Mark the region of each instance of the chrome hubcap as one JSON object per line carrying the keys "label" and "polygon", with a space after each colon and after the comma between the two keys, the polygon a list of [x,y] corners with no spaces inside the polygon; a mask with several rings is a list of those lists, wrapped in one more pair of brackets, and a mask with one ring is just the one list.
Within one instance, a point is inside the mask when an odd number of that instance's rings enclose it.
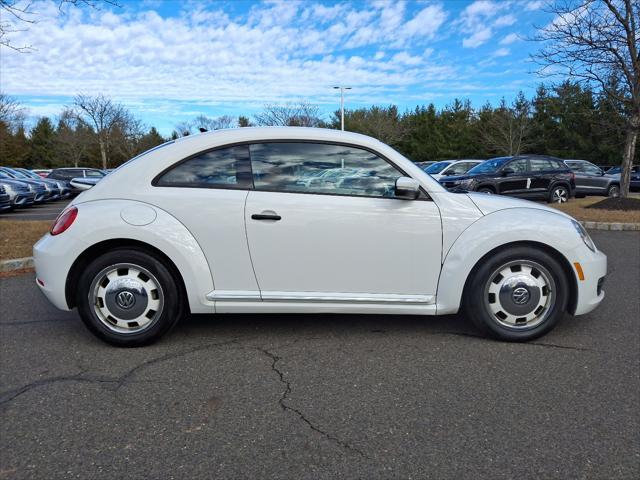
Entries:
{"label": "chrome hubcap", "polygon": [[102,270],[95,278],[89,291],[89,300],[97,317],[103,325],[115,332],[129,334],[138,333],[150,327],[162,313],[164,301],[163,292],[157,279],[145,268],[133,264],[123,263],[110,266]]}
{"label": "chrome hubcap", "polygon": [[485,305],[488,311],[498,323],[509,328],[522,329],[535,327],[546,319],[555,301],[555,284],[551,275],[546,269],[537,263],[525,260],[518,260],[507,264],[495,270],[489,279],[485,287]]}
{"label": "chrome hubcap", "polygon": [[568,192],[563,188],[559,188],[553,191],[553,201],[557,203],[562,203],[567,202],[568,198]]}

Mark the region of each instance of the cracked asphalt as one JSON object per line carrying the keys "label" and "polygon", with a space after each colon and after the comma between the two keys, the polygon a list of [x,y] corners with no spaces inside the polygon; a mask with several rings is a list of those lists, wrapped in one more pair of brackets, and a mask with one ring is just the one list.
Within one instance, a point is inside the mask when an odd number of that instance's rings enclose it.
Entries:
{"label": "cracked asphalt", "polygon": [[636,232],[591,232],[598,246],[610,256],[607,298],[599,309],[585,317],[567,317],[551,334],[530,344],[511,344],[483,339],[461,317],[249,315],[188,318],[158,344],[140,349],[119,349],[102,344],[86,331],[74,312],[60,312],[51,307],[34,285],[32,274],[0,279],[0,479],[50,478],[338,478],[637,479],[640,473],[640,234]]}

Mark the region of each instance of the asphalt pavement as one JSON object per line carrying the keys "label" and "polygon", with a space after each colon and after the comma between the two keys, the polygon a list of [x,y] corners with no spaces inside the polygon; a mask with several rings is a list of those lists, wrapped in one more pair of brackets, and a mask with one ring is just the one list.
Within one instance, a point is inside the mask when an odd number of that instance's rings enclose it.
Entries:
{"label": "asphalt pavement", "polygon": [[51,221],[55,220],[58,215],[68,204],[72,200],[59,200],[57,201],[49,202],[42,204],[24,208],[18,208],[8,212],[0,214],[0,220],[40,220]]}
{"label": "asphalt pavement", "polygon": [[187,319],[159,343],[144,349],[118,349],[99,342],[86,331],[74,312],[58,312],[38,293],[32,274],[0,279],[0,479],[27,478],[234,478],[270,478],[597,479],[637,479],[640,475],[640,232],[593,232],[594,239],[610,260],[606,299],[599,309],[583,317],[567,317],[551,334],[529,344],[512,344],[484,339],[461,317],[273,315],[200,316]]}

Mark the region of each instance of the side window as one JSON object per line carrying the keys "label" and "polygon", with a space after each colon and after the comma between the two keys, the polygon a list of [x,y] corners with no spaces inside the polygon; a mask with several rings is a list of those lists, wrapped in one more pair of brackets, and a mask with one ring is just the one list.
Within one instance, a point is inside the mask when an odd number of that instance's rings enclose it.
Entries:
{"label": "side window", "polygon": [[601,175],[601,169],[598,167],[594,165],[590,164],[584,164],[584,170],[588,175],[592,175],[597,176]]}
{"label": "side window", "polygon": [[[567,164],[569,168],[577,172],[584,172],[584,167],[582,163],[580,162],[568,162]],[[556,168],[557,170],[557,165]]]}
{"label": "side window", "polygon": [[288,143],[272,143],[254,144],[250,146],[251,163],[255,188],[264,190],[288,192],[384,197],[394,197],[395,180],[403,174],[385,160],[366,150],[354,147],[326,144],[286,142]]}
{"label": "side window", "polygon": [[510,168],[517,174],[520,173],[526,173],[528,168],[527,165],[527,160],[525,159],[519,159],[511,162],[505,167]]}
{"label": "side window", "polygon": [[554,169],[554,165],[550,161],[546,159],[530,159],[530,166],[532,172],[536,172],[549,171]]}
{"label": "side window", "polygon": [[229,188],[246,189],[251,188],[251,178],[248,153],[248,147],[244,145],[235,147],[223,148],[202,153],[185,161],[179,163],[163,174],[154,184],[159,186],[206,188]]}
{"label": "side window", "polygon": [[461,163],[457,163],[450,167],[447,171],[447,175],[460,175],[465,173],[470,169],[472,165],[468,162],[459,162]]}

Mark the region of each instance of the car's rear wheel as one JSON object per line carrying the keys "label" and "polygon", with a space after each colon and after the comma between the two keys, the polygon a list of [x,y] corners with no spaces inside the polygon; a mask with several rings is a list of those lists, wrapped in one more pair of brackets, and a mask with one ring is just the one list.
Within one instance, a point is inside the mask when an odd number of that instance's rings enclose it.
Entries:
{"label": "car's rear wheel", "polygon": [[617,185],[610,185],[607,191],[607,196],[610,197],[619,197],[620,193],[620,187]]}
{"label": "car's rear wheel", "polygon": [[563,185],[558,185],[553,187],[551,191],[548,199],[549,203],[566,203],[569,199],[569,191],[567,187]]}
{"label": "car's rear wheel", "polygon": [[77,293],[77,304],[81,318],[90,331],[103,340],[114,345],[130,347],[146,345],[157,340],[175,325],[182,315],[182,297],[181,292],[168,268],[158,259],[144,251],[132,249],[116,249],[101,256],[89,264],[79,278]]}
{"label": "car's rear wheel", "polygon": [[496,338],[511,341],[527,341],[545,334],[557,324],[565,312],[569,296],[569,285],[562,267],[555,258],[543,251],[530,247],[513,247],[484,259],[473,272],[465,288],[463,303],[466,315],[484,332]]}

